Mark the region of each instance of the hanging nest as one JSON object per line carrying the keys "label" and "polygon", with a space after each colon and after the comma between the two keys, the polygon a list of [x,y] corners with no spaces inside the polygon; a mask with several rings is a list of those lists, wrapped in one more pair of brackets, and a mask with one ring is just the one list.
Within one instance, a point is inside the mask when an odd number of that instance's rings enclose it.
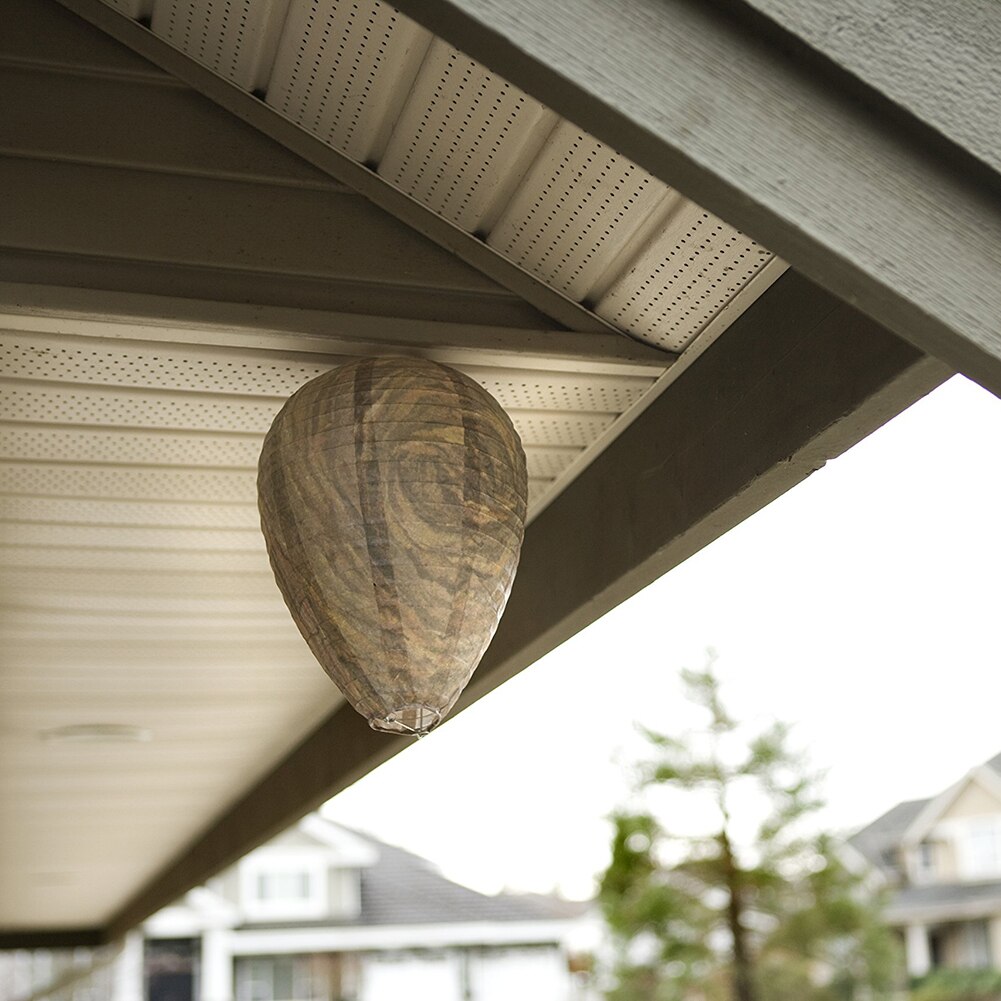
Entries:
{"label": "hanging nest", "polygon": [[275,576],[290,612],[316,658],[348,700],[376,729],[422,735],[437,725],[453,706],[492,639],[512,586],[523,538],[527,490],[525,456],[517,433],[501,406],[475,382],[449,367],[419,358],[376,358],[346,364],[306,384],[285,403],[265,439],[259,465],[258,486],[262,527]]}

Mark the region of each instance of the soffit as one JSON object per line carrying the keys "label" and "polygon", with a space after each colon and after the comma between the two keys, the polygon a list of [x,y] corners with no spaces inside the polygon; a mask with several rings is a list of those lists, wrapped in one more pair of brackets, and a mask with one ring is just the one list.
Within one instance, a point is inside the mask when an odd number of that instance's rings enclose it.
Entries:
{"label": "soffit", "polygon": [[669,351],[683,351],[735,295],[757,279],[774,258],[768,250],[685,198],[647,172],[380,0],[237,0],[221,5],[198,0],[110,0],[109,5],[130,19],[148,25],[153,34],[352,162],[365,166],[379,184],[403,194],[452,227],[480,241],[507,262],[610,327]]}
{"label": "soffit", "polygon": [[[302,643],[275,587],[261,536],[256,503],[256,464],[264,433],[286,398],[300,385],[346,358],[318,340],[292,352],[276,334],[271,348],[247,346],[229,329],[226,344],[177,343],[178,331],[140,325],[12,313],[4,317],[0,338],[0,671],[5,692],[0,712],[0,881],[5,886],[0,925],[51,927],[99,923],[341,701]],[[445,351],[446,357],[491,392],[509,412],[526,446],[532,514],[628,411],[639,409],[664,367],[634,362],[583,373],[566,359],[473,353],[479,362]],[[47,738],[60,727],[93,724],[142,727],[153,740],[124,744],[64,743]],[[211,341],[213,332],[187,329],[184,336]],[[373,350],[363,342],[346,346],[353,354]]]}
{"label": "soffit", "polygon": [[[273,3],[215,4],[116,5],[130,16],[152,16],[153,29],[350,156],[601,320],[674,355],[604,334],[566,334],[491,282],[262,138],[238,134],[223,111],[207,112],[163,76],[60,26],[58,67],[41,65],[39,47],[20,58],[7,51],[7,75],[20,79],[21,113],[33,97],[45,113],[21,114],[0,151],[0,169],[17,208],[0,226],[7,274],[26,282],[44,267],[105,292],[4,285],[0,328],[0,673],[1,927],[93,926],[103,921],[339,704],[339,697],[305,650],[273,585],[257,523],[254,469],[264,431],[286,397],[305,381],[352,356],[385,351],[419,354],[453,364],[484,385],[507,408],[527,447],[532,518],[670,383],[782,269],[766,252],[529,98],[382,5]],[[130,744],[61,743],[41,738],[55,728],[86,723],[137,725],[154,739]],[[198,302],[198,290],[211,290],[255,304]],[[103,87],[103,114],[87,114],[87,102]],[[170,141],[176,123],[199,141]],[[339,48],[322,39],[338,25]],[[310,309],[286,309],[306,295]]]}

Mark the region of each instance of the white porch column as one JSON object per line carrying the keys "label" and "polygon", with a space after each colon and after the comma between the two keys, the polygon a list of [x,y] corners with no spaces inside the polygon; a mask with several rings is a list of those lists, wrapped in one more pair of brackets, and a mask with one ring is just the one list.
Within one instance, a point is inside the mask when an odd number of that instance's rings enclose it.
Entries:
{"label": "white porch column", "polygon": [[204,931],[202,936],[200,978],[200,1001],[233,1001],[233,959],[229,943],[229,937],[227,929],[209,928]]}
{"label": "white porch column", "polygon": [[1001,969],[1001,917],[994,917],[988,921],[988,930],[990,946],[990,953],[991,967],[995,969]]}
{"label": "white porch column", "polygon": [[144,1001],[144,970],[143,966],[144,952],[144,940],[141,930],[131,930],[123,939],[121,952],[115,960],[113,969],[111,1001]]}
{"label": "white porch column", "polygon": [[906,965],[909,977],[919,977],[928,973],[931,968],[931,956],[928,935],[926,926],[922,924],[912,924],[905,927],[905,937]]}

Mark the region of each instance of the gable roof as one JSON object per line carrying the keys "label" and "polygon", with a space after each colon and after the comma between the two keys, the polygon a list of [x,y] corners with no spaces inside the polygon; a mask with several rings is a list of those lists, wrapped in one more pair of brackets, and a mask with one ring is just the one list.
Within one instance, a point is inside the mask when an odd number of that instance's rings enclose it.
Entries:
{"label": "gable roof", "polygon": [[878,869],[889,875],[896,871],[895,856],[896,850],[904,833],[930,801],[930,799],[921,799],[899,803],[888,811],[852,836],[849,841],[868,861]]}
{"label": "gable roof", "polygon": [[[361,883],[361,906],[359,915],[346,919],[323,918],[300,921],[252,922],[255,928],[299,926],[398,926],[479,922],[505,922],[548,921],[577,917],[589,907],[587,902],[571,901],[540,894],[484,894],[448,879],[433,863],[402,848],[385,843],[371,835],[342,825],[314,813],[294,828],[307,832],[315,843],[333,847],[332,865],[342,865],[336,849],[347,845],[351,854],[345,865],[358,869]],[[283,842],[281,835],[258,850]]]}
{"label": "gable roof", "polygon": [[150,937],[180,937],[200,934],[207,927],[223,926],[257,930],[386,927],[496,923],[549,922],[577,918],[589,910],[590,902],[568,900],[542,894],[484,894],[448,879],[427,859],[314,813],[245,857],[276,847],[299,848],[311,855],[318,848],[330,848],[328,863],[331,867],[358,870],[362,894],[359,913],[351,917],[330,917],[299,919],[255,920],[245,923],[240,904],[220,893],[218,885],[202,886],[189,891],[183,899],[152,916],[144,925]]}
{"label": "gable roof", "polygon": [[354,832],[377,848],[378,858],[375,864],[362,872],[362,900],[360,924],[390,925],[492,921],[532,921],[565,918],[579,914],[587,905],[539,895],[519,895],[506,893],[490,896],[453,882],[441,874],[432,863],[401,848],[385,844],[369,836]]}
{"label": "gable roof", "polygon": [[917,844],[927,836],[933,827],[952,807],[967,788],[974,783],[978,784],[987,791],[1001,799],[1001,776],[988,763],[976,767],[956,783],[932,799],[913,821],[901,838],[903,842],[912,845]]}
{"label": "gable roof", "polygon": [[886,874],[891,875],[897,871],[895,855],[898,848],[905,839],[912,840],[920,823],[922,829],[942,812],[968,782],[973,779],[985,769],[1001,780],[1001,753],[973,770],[959,782],[949,787],[937,796],[899,803],[851,837],[848,842],[865,856],[868,861]]}

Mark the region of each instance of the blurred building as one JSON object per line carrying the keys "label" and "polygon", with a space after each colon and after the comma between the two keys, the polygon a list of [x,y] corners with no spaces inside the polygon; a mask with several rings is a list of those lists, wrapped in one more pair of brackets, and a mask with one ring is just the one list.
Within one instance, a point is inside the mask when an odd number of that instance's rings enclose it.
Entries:
{"label": "blurred building", "polygon": [[850,839],[892,889],[886,919],[903,934],[908,974],[917,978],[939,968],[1001,968],[1001,755],[997,755],[933,798],[899,803]]}
{"label": "blurred building", "polygon": [[[588,997],[584,956],[593,933],[586,905],[538,895],[484,895],[446,879],[430,863],[405,851],[312,815],[144,924],[112,959],[97,953],[92,974],[78,953],[70,963],[43,953],[24,954],[6,969],[30,987],[9,995],[59,1001],[391,1001],[404,995],[446,1001],[574,1001]],[[37,988],[55,961],[62,986],[50,993]]]}

